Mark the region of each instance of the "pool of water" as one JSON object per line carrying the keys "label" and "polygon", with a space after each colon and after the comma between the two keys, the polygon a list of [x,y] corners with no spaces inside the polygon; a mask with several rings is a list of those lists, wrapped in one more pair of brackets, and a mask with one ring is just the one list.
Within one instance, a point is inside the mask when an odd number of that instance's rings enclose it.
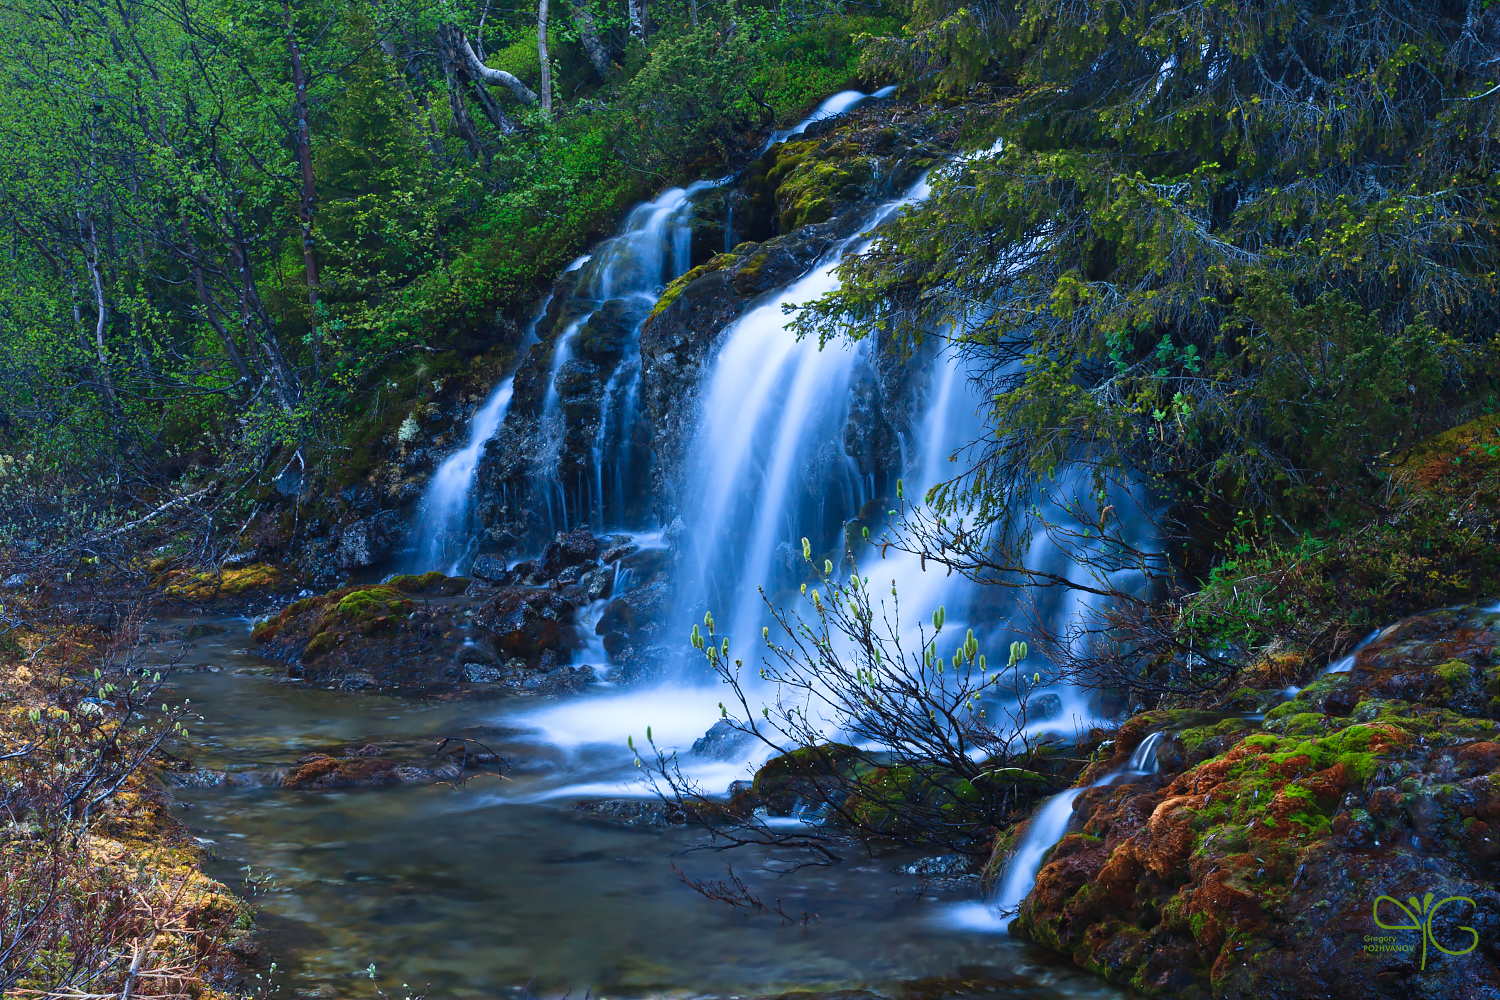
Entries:
{"label": "pool of water", "polygon": [[[174,683],[200,715],[179,751],[203,767],[235,771],[287,765],[303,754],[374,742],[420,749],[453,734],[477,735],[510,763],[504,777],[484,774],[461,785],[310,792],[267,787],[179,788],[183,818],[211,851],[210,874],[240,888],[247,865],[265,888],[255,895],[266,953],[277,962],[283,996],[374,996],[377,986],[396,998],[430,988],[430,996],[718,997],[863,987],[897,996],[902,982],[983,966],[1006,979],[1005,997],[1117,999],[1125,995],[974,919],[978,889],[942,890],[894,870],[917,855],[848,850],[841,864],[777,874],[785,861],[763,848],[703,852],[701,836],[690,828],[628,828],[600,822],[572,807],[581,796],[642,791],[625,734],[640,740],[648,723],[658,742],[685,747],[718,716],[716,691],[618,691],[565,702],[422,703],[377,695],[305,690],[278,682],[276,666],[254,655],[245,619],[192,620],[217,631],[197,639]],[[673,867],[695,879],[724,879],[727,864],[765,904],[780,906],[795,922],[708,899],[683,883]],[[698,774],[707,783],[748,776],[744,765],[718,764]]]}

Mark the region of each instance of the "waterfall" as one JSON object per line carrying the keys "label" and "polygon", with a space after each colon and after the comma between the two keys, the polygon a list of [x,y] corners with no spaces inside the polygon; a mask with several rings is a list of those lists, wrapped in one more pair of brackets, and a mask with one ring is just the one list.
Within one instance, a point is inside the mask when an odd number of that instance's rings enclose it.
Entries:
{"label": "waterfall", "polygon": [[[875,524],[901,477],[911,498],[964,470],[947,458],[982,433],[981,399],[960,356],[936,335],[885,383],[874,337],[859,342],[800,340],[787,328],[791,311],[836,288],[839,260],[866,247],[868,236],[852,236],[832,248],[803,277],[775,289],[713,335],[713,352],[704,364],[695,429],[680,470],[682,527],[669,532],[678,559],[668,643],[710,609],[721,624],[719,632],[744,648],[765,620],[762,590],[778,607],[790,604],[807,575],[800,539],[809,538],[817,564],[827,558],[847,572],[846,541],[857,541],[860,523]],[[688,226],[696,197],[718,181],[672,189],[632,211],[619,235],[603,243],[559,309],[551,357],[538,358],[537,433],[527,484],[540,535],[574,527],[644,528],[624,518],[626,493],[641,494],[639,459],[630,446],[639,406],[641,327],[666,283],[688,269]],[[718,718],[723,692],[699,672],[694,681],[666,683],[652,690],[610,692],[538,710],[532,720],[548,741],[564,748],[597,744],[623,733],[640,739],[653,724],[661,747],[683,751],[683,770],[708,789],[721,789],[772,752],[764,745],[749,746],[737,761],[699,759],[686,751]],[[909,555],[868,548],[855,556],[860,572],[896,584],[905,632],[945,605],[949,629],[971,627],[992,652],[1017,616],[1009,604],[974,615],[979,590],[962,575]],[[570,410],[569,372],[588,355],[592,322],[610,307],[628,320],[609,329],[628,332],[615,368],[596,370],[603,392],[589,397],[589,423]],[[875,460],[855,458],[865,426],[851,417],[851,389],[871,385],[890,434]],[[1036,851],[1036,863],[1066,828],[1076,790],[1050,802],[1034,824],[1034,838],[1057,829]],[[1069,732],[1092,718],[1079,692],[1060,686],[1062,714],[1027,726]],[[1075,576],[1067,550],[1038,535],[1027,564]],[[860,227],[867,232],[930,192],[925,177],[901,196],[871,210]],[[771,141],[797,134],[822,118],[844,112],[867,96],[847,91],[827,100],[807,119]],[[632,773],[589,789],[589,794],[646,794]],[[1047,617],[1064,621],[1080,612],[1082,597],[1049,602]],[[585,625],[603,611],[602,605],[579,615]],[[580,788],[556,788],[547,794],[581,794]],[[523,420],[520,404],[505,420]]]}
{"label": "waterfall", "polygon": [[[620,234],[602,244],[561,311],[567,323],[555,340],[539,422],[542,438],[532,463],[531,479],[545,519],[543,536],[582,525],[601,531],[606,527],[631,527],[629,486],[634,480],[633,428],[638,415],[637,397],[640,377],[639,336],[641,327],[667,283],[686,272],[690,265],[690,218],[695,199],[723,181],[698,181],[686,188],[673,188],[631,210]],[[590,442],[587,467],[571,477],[563,468],[562,458],[571,426],[562,392],[568,364],[577,354],[578,339],[597,317],[603,322],[621,322],[629,328],[621,346],[622,354],[604,388],[597,428]]]}
{"label": "waterfall", "polygon": [[513,372],[499,383],[471,420],[469,437],[463,448],[449,456],[438,468],[429,482],[422,508],[421,531],[413,559],[413,569],[424,570],[436,568],[455,576],[470,548],[472,487],[481,451],[500,426],[512,400],[514,377]]}
{"label": "waterfall", "polygon": [[[668,190],[631,210],[617,235],[570,265],[564,274],[587,267],[558,312],[563,328],[554,340],[539,421],[542,437],[532,457],[532,489],[543,520],[541,537],[584,524],[595,529],[633,528],[631,486],[642,482],[633,437],[639,414],[640,328],[666,284],[685,273],[691,264],[689,223],[695,201],[704,193],[733,179],[728,176]],[[460,572],[474,552],[472,494],[478,466],[487,443],[501,430],[510,415],[515,372],[505,377],[473,416],[466,445],[445,459],[433,476],[419,506],[418,539],[408,569]],[[570,426],[559,378],[577,354],[578,339],[593,318],[613,302],[626,315],[630,331],[622,346],[623,356],[604,387],[598,426],[589,442],[587,467],[576,476],[566,476],[559,463]],[[867,98],[888,96],[896,88],[886,87],[872,95],[846,90],[827,99],[793,128],[775,131],[764,147],[801,133],[816,122],[841,114]],[[535,327],[553,303],[550,291],[519,344],[522,350],[536,342]]]}
{"label": "waterfall", "polygon": [[[855,236],[844,241],[814,269],[732,323],[723,334],[703,391],[701,426],[689,455],[690,502],[686,504],[688,562],[679,584],[684,608],[696,608],[703,597],[726,623],[725,634],[744,637],[758,631],[763,618],[761,589],[772,595],[800,572],[802,536],[816,539],[816,555],[842,560],[842,526],[870,497],[838,444],[843,439],[851,377],[872,344],[836,341],[822,347],[814,340],[799,339],[789,329],[786,311],[838,287],[834,269],[848,251],[866,244]],[[881,206],[870,219],[869,229],[929,192],[924,177],[903,197]],[[808,481],[809,462],[821,477]]]}
{"label": "waterfall", "polygon": [[1069,789],[1050,798],[1031,819],[1024,837],[1016,849],[994,900],[994,906],[1001,913],[1012,913],[1019,907],[1034,885],[1044,857],[1066,834],[1072,819],[1074,801],[1087,789],[1108,785],[1125,776],[1141,777],[1155,774],[1158,769],[1156,749],[1165,734],[1154,731],[1146,737],[1136,749],[1126,765],[1110,772],[1085,788]]}
{"label": "waterfall", "polygon": [[[508,412],[513,395],[515,373],[511,372],[500,381],[471,419],[468,439],[463,447],[447,457],[433,474],[418,508],[420,512],[419,534],[409,568],[417,572],[439,568],[450,575],[458,574],[473,548],[472,493],[479,460],[485,446],[500,428]],[[531,320],[518,346],[518,354],[536,340],[536,326],[549,307],[554,294],[549,291]],[[563,273],[569,273],[583,266],[590,258],[585,254],[570,263]]]}
{"label": "waterfall", "polygon": [[789,129],[773,131],[759,149],[757,155],[764,152],[774,145],[801,134],[813,124],[845,113],[868,98],[882,98],[893,94],[897,88],[893,85],[879,89],[870,95],[857,90],[848,90],[840,92],[826,99],[808,116]]}
{"label": "waterfall", "polygon": [[[1382,635],[1385,629],[1375,629],[1362,638],[1348,654],[1331,663],[1318,676],[1334,673],[1340,673],[1352,670],[1357,654]],[[1294,698],[1303,689],[1298,685],[1290,685],[1283,691],[1287,698]]]}

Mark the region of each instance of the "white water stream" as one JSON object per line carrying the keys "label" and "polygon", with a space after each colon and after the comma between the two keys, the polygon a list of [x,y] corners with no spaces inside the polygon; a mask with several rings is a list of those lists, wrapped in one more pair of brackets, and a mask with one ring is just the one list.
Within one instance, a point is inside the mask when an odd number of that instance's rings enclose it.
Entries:
{"label": "white water stream", "polygon": [[[451,575],[461,572],[462,564],[472,552],[474,539],[472,496],[479,460],[485,446],[501,427],[512,400],[515,372],[502,379],[471,419],[468,439],[463,447],[447,457],[433,474],[420,507],[420,531],[411,566],[418,572],[436,568]],[[534,343],[536,326],[549,307],[553,296],[549,291],[518,345],[518,354]],[[586,254],[572,262],[563,273],[569,273],[581,267],[591,259]]]}
{"label": "white water stream", "polygon": [[1013,916],[1033,887],[1046,855],[1069,831],[1076,799],[1088,789],[1112,784],[1123,778],[1137,778],[1156,774],[1158,769],[1157,749],[1164,736],[1163,732],[1152,732],[1138,745],[1126,765],[1111,771],[1088,786],[1068,789],[1051,797],[1033,814],[1021,842],[1017,845],[993,898],[987,902],[964,904],[953,907],[947,915],[947,922],[955,926],[975,930],[1004,931],[1009,918]]}

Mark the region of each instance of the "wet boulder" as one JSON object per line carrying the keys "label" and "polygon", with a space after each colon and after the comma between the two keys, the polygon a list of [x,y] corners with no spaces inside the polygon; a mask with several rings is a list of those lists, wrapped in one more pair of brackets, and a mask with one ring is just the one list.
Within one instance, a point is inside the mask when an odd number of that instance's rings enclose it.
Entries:
{"label": "wet boulder", "polygon": [[692,754],[711,759],[729,761],[740,759],[757,741],[753,734],[743,732],[725,718],[717,722],[701,737],[694,741],[691,748]]}
{"label": "wet boulder", "polygon": [[598,361],[618,359],[632,340],[636,330],[649,310],[636,299],[612,299],[591,315],[579,333],[578,347],[581,353],[587,358]]}
{"label": "wet boulder", "polygon": [[539,564],[540,576],[549,579],[556,578],[567,568],[594,562],[600,547],[598,539],[588,529],[577,529],[566,533],[558,533],[553,542],[548,545]]}
{"label": "wet boulder", "polygon": [[531,588],[507,588],[500,591],[474,618],[475,624],[492,635],[495,648],[507,659],[517,658],[534,667],[540,666],[549,653],[553,663],[582,646],[575,624],[576,608],[556,591]]}
{"label": "wet boulder", "polygon": [[632,652],[642,651],[660,638],[665,613],[671,597],[671,586],[665,579],[658,579],[651,583],[633,588],[607,605],[595,627],[595,632],[602,640],[606,650],[612,658],[622,659]]}
{"label": "wet boulder", "polygon": [[628,828],[661,828],[686,825],[690,819],[690,810],[679,803],[654,799],[615,799],[611,800],[588,800],[576,802],[573,807],[581,816]]}
{"label": "wet boulder", "polygon": [[756,801],[772,814],[789,815],[799,811],[842,805],[849,795],[854,783],[873,769],[865,754],[851,746],[831,743],[813,747],[804,747],[771,759],[755,773],[751,791]]}
{"label": "wet boulder", "polygon": [[282,788],[304,790],[386,787],[400,785],[427,785],[442,781],[452,781],[461,777],[461,767],[451,761],[428,766],[404,763],[385,757],[354,755],[335,757],[319,753],[302,757],[278,782]]}
{"label": "wet boulder", "polygon": [[319,596],[298,600],[255,628],[251,638],[263,645],[265,655],[285,662],[288,677],[308,685],[349,690],[369,690],[419,695],[463,695],[466,663],[480,657],[488,662],[499,662],[497,635],[470,621],[461,608],[429,603],[431,596],[449,595],[467,588],[469,580],[428,573],[425,577],[398,577],[384,584],[341,588]]}
{"label": "wet boulder", "polygon": [[490,582],[503,582],[507,579],[508,568],[505,559],[492,555],[484,554],[476,557],[470,569],[470,574],[476,578]]}
{"label": "wet boulder", "polygon": [[340,568],[347,569],[369,567],[390,552],[395,545],[406,538],[410,529],[395,511],[384,511],[374,516],[359,520],[345,526],[339,533],[335,559]]}

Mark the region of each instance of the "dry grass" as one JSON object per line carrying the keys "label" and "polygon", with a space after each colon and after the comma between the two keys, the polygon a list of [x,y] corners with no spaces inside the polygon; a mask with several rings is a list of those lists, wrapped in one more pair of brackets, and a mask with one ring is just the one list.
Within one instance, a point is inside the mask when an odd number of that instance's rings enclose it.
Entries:
{"label": "dry grass", "polygon": [[92,620],[75,608],[12,605],[4,610],[0,652],[0,973],[0,993],[6,996],[83,998],[202,997],[220,993],[251,950],[252,911],[225,887],[201,873],[202,853],[168,810],[168,801],[154,773],[164,742],[184,725],[181,709],[162,710],[164,672],[138,661],[139,612],[127,614],[108,635],[76,622]]}

